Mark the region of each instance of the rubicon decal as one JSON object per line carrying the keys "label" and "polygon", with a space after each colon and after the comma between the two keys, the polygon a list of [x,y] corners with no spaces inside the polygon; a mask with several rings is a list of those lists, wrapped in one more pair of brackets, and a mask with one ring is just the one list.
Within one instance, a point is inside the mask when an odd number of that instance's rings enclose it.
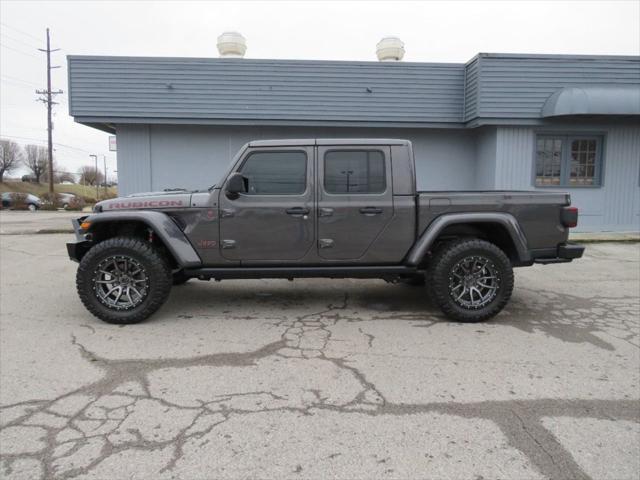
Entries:
{"label": "rubicon decal", "polygon": [[180,207],[184,206],[184,202],[180,200],[153,200],[151,201],[133,201],[121,202],[123,201],[109,203],[106,207],[106,209],[125,209],[148,208],[157,208],[176,207]]}

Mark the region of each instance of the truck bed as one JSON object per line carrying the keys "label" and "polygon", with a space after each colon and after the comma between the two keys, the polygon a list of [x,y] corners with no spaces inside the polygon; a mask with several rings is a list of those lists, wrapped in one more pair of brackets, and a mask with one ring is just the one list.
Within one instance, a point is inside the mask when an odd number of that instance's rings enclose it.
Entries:
{"label": "truck bed", "polygon": [[562,207],[570,205],[570,196],[563,192],[517,191],[418,191],[416,195],[416,201],[418,209],[418,234],[422,233],[434,219],[443,214],[475,212],[504,212],[512,214],[519,222],[529,243],[529,248],[535,249],[567,241],[568,235],[568,229],[563,226],[561,220]]}

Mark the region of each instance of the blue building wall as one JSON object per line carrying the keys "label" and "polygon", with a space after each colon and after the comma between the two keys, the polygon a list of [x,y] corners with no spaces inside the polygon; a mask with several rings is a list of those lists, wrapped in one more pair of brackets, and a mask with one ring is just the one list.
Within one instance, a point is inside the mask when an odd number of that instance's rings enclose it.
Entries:
{"label": "blue building wall", "polygon": [[332,128],[258,127],[240,126],[232,127],[169,125],[137,125],[125,124],[117,127],[119,192],[123,194],[174,187],[195,188],[207,188],[218,180],[239,148],[249,141],[260,139],[340,137],[393,138],[406,138],[413,142],[417,167],[418,187],[422,189],[442,190],[451,189],[473,189],[475,184],[475,134],[459,129],[398,129],[352,128],[348,129]]}

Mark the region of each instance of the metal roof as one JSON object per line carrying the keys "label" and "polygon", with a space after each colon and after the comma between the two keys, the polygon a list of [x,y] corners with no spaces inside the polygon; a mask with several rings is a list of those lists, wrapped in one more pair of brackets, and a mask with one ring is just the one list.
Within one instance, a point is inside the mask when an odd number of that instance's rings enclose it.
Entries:
{"label": "metal roof", "polygon": [[76,121],[107,130],[121,123],[169,124],[409,127],[462,127],[488,124],[533,124],[546,121],[541,111],[549,97],[562,88],[611,87],[608,98],[625,97],[628,88],[640,88],[640,56],[494,54],[481,52],[467,63],[368,62],[207,58],[80,56],[68,56],[70,113]]}

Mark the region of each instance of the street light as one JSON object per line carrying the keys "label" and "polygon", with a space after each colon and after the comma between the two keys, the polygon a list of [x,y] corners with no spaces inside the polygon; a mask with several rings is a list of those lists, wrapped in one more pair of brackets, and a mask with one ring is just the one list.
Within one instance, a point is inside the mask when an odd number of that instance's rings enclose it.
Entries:
{"label": "street light", "polygon": [[95,161],[95,172],[96,192],[96,203],[99,199],[99,191],[98,172],[98,159],[97,155],[92,154],[88,156],[95,158],[94,159]]}

